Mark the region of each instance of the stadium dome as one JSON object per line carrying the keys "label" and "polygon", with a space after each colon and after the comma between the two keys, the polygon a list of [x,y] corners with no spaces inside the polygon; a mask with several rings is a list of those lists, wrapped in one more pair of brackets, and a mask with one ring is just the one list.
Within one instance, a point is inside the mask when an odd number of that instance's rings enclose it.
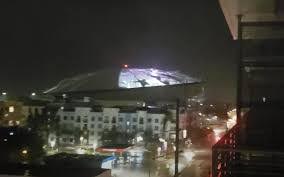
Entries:
{"label": "stadium dome", "polygon": [[147,87],[154,87],[159,86],[174,85],[200,82],[200,80],[186,75],[178,71],[167,71],[158,69],[150,68],[143,69],[141,68],[125,68],[121,69],[114,69],[100,70],[96,72],[80,75],[70,78],[65,79],[61,81],[55,86],[51,88],[43,93],[52,93],[84,91],[92,91],[105,90],[122,89],[138,88]]}

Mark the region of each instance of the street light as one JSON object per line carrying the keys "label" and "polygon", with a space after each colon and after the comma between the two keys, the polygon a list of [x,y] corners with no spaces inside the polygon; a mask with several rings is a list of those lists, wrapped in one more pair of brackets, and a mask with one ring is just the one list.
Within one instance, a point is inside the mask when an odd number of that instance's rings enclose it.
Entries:
{"label": "street light", "polygon": [[80,140],[81,146],[83,143],[84,137],[82,136],[81,135]]}
{"label": "street light", "polygon": [[32,95],[30,96],[36,96],[36,93],[34,92],[30,94]]}
{"label": "street light", "polygon": [[50,140],[50,145],[52,149],[54,148],[56,143],[55,139],[51,141]]}
{"label": "street light", "polygon": [[29,152],[25,149],[23,151],[22,149],[22,154],[25,155]]}
{"label": "street light", "polygon": [[4,96],[8,94],[6,92],[2,92],[3,97]]}

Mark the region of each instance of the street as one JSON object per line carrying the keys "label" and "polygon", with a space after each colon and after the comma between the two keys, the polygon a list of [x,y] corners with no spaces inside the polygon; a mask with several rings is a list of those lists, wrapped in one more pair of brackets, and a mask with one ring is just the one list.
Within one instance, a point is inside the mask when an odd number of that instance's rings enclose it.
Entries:
{"label": "street", "polygon": [[[142,163],[137,165],[126,163],[128,164],[121,164],[112,169],[112,175],[115,177],[172,177],[174,174],[174,158],[166,159],[162,157],[156,159],[152,159],[150,155],[144,155],[143,158],[144,158]],[[187,149],[180,153],[179,167],[180,175],[182,177],[207,177],[210,171],[211,165],[211,149],[208,148],[206,149],[198,147],[192,147],[189,149]]]}

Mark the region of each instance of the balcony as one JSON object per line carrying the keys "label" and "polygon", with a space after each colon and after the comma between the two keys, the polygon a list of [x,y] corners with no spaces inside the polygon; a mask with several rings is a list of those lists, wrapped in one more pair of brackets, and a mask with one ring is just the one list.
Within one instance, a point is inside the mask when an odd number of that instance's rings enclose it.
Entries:
{"label": "balcony", "polygon": [[265,177],[284,176],[284,152],[278,149],[270,149],[258,147],[254,147],[243,145],[239,142],[240,136],[240,128],[236,125],[223,137],[213,146],[212,151],[212,176],[215,177]]}

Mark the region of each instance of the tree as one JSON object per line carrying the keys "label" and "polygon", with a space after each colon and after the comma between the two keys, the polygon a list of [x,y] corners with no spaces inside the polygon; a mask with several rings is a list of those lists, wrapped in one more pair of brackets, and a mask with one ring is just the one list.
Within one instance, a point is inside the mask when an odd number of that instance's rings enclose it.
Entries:
{"label": "tree", "polygon": [[[16,127],[10,128],[11,127],[7,128],[0,128],[0,139],[2,139],[5,141],[0,141],[0,157],[1,155],[0,161],[4,162],[5,163],[9,162],[14,163],[26,162],[31,163],[37,163],[40,161],[44,154],[43,148],[43,142],[40,136],[37,134],[28,130],[29,129]],[[11,132],[13,133],[11,136]]]}

